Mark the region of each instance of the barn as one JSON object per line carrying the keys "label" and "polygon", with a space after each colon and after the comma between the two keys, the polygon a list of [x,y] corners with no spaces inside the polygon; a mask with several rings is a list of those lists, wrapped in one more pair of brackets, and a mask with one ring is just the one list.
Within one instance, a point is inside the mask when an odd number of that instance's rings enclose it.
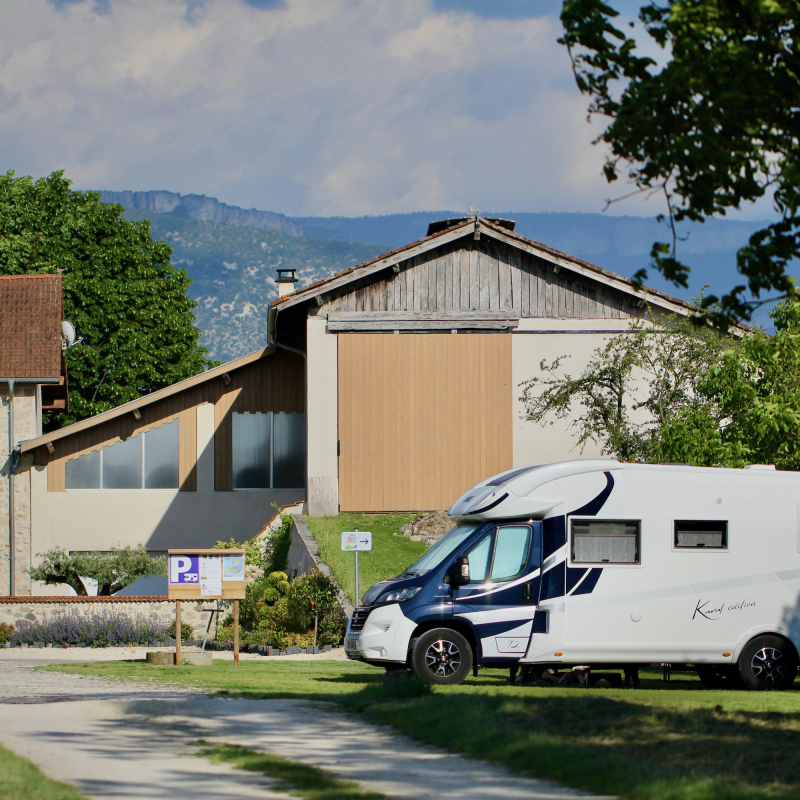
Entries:
{"label": "barn", "polygon": [[[470,216],[432,222],[424,238],[319,282],[297,289],[291,271],[280,276],[281,296],[271,304],[264,349],[71,426],[16,443],[20,457],[15,478],[30,495],[22,564],[56,545],[70,551],[106,550],[114,545],[143,543],[155,554],[172,547],[206,547],[221,539],[245,540],[257,534],[277,506],[302,502],[310,515],[331,515],[343,511],[381,512],[447,509],[464,490],[493,474],[519,466],[576,457],[575,440],[566,425],[536,426],[524,420],[520,384],[537,374],[541,360],[569,354],[571,372],[581,369],[596,348],[650,310],[657,315],[689,313],[685,303],[652,289],[637,291],[628,279],[515,234],[511,220]],[[39,591],[22,572],[16,582],[20,595]]]}

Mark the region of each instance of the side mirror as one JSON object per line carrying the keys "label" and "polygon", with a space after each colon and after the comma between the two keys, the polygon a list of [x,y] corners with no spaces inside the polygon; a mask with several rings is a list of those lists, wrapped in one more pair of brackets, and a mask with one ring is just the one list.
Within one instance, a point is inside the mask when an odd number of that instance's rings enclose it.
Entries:
{"label": "side mirror", "polygon": [[470,569],[468,556],[464,555],[456,558],[450,570],[450,584],[451,588],[457,588],[466,585],[470,583]]}

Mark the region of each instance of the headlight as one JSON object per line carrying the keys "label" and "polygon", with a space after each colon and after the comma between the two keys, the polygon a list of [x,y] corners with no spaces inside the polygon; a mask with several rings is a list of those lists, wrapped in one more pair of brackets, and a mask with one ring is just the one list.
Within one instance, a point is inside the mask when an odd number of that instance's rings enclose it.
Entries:
{"label": "headlight", "polygon": [[390,592],[384,595],[380,598],[380,602],[403,602],[415,596],[420,591],[421,587],[409,587],[404,589]]}

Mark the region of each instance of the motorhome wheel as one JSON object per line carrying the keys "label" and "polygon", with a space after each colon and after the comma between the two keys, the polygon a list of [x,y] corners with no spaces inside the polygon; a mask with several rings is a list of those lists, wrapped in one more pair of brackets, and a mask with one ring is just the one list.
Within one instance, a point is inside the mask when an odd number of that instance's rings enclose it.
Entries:
{"label": "motorhome wheel", "polygon": [[780,637],[767,635],[757,637],[745,646],[737,663],[739,675],[746,688],[754,690],[780,690],[789,688],[795,679],[798,668],[797,656],[792,645]]}
{"label": "motorhome wheel", "polygon": [[459,684],[466,678],[472,667],[472,650],[466,638],[456,631],[445,628],[431,630],[423,634],[416,640],[412,653],[411,664],[414,673],[424,681],[435,684]]}

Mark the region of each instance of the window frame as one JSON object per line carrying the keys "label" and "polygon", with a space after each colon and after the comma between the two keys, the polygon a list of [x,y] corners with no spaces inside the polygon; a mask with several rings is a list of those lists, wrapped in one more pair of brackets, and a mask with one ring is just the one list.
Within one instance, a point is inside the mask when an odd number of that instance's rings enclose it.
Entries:
{"label": "window frame", "polygon": [[[602,518],[592,517],[573,517],[569,516],[569,533],[567,541],[567,564],[583,568],[591,567],[600,568],[611,567],[629,569],[641,569],[644,563],[642,550],[643,528],[643,519]],[[584,524],[593,522],[603,524],[614,524],[635,525],[637,529],[636,538],[636,549],[637,561],[631,562],[591,561],[575,561],[574,556],[574,523]]]}
{"label": "window frame", "polygon": [[[673,552],[695,552],[726,553],[730,552],[730,520],[714,519],[688,519],[684,518],[680,519],[673,518],[672,523],[672,546],[671,548]],[[680,546],[677,542],[678,532],[677,527],[679,523],[688,523],[724,523],[725,527],[724,536],[724,546],[720,547],[696,546],[692,547],[688,546]]]}
{"label": "window frame", "polygon": [[[523,575],[530,559],[530,553],[534,538],[533,526],[525,522],[521,523],[512,523],[498,524],[482,534],[476,541],[463,551],[462,555],[468,555],[487,535],[491,540],[491,546],[490,557],[487,563],[486,574],[482,580],[471,580],[464,588],[472,586],[501,585],[517,579]],[[492,580],[491,576],[495,560],[498,530],[505,527],[526,527],[529,532],[525,557],[520,570],[513,576],[499,580]]]}

